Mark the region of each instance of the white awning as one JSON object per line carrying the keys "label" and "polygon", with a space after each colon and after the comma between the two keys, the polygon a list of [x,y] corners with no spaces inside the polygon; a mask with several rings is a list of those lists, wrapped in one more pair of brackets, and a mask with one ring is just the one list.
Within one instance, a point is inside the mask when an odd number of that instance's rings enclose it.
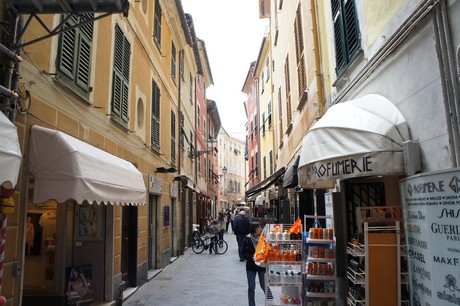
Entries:
{"label": "white awning", "polygon": [[265,196],[262,194],[261,194],[257,196],[255,200],[255,205],[263,205],[265,200]]}
{"label": "white awning", "polygon": [[143,205],[146,201],[146,188],[142,174],[129,162],[61,132],[34,125],[31,129],[29,153],[29,169],[35,179],[34,203],[42,203],[51,199],[61,202],[72,199],[79,203],[84,201],[100,203]]}
{"label": "white awning", "polygon": [[331,188],[333,179],[344,179],[356,177],[380,175],[399,175],[404,173],[402,142],[409,140],[409,133],[407,124],[405,119],[395,105],[380,95],[372,94],[358,99],[337,104],[331,107],[321,119],[307,132],[303,139],[302,147],[298,171],[299,186],[303,188]]}
{"label": "white awning", "polygon": [[16,186],[22,159],[16,126],[0,111],[0,181],[0,185],[3,185],[7,189],[12,189]]}

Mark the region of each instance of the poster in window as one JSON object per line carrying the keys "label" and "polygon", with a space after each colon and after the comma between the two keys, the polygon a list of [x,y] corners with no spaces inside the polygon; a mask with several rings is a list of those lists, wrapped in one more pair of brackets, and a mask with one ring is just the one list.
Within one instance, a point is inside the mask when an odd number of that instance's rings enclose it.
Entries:
{"label": "poster in window", "polygon": [[83,265],[70,267],[66,268],[66,278],[67,284],[66,289],[67,305],[79,305],[83,303],[88,303],[94,300],[94,294],[92,278],[92,270],[90,264],[85,264]]}
{"label": "poster in window", "polygon": [[170,225],[170,207],[168,206],[164,206],[164,218],[163,227],[169,227]]}
{"label": "poster in window", "polygon": [[87,203],[82,203],[84,204],[76,206],[75,217],[75,232],[76,240],[86,240],[90,241],[101,240],[102,223],[102,206],[98,205],[91,205]]}

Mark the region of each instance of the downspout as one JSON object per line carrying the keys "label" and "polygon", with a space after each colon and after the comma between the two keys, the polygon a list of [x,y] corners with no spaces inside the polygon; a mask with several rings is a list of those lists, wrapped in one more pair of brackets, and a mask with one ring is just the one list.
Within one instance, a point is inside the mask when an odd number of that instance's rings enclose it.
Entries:
{"label": "downspout", "polygon": [[[181,118],[182,120],[181,111],[181,77],[179,72],[178,79],[178,110],[179,116],[178,125],[179,137],[178,160],[178,175],[180,179],[178,180],[179,184],[179,198],[178,200],[181,207],[181,230],[180,249],[178,253],[183,254],[185,247],[185,217],[186,219],[185,212],[185,199],[184,201],[184,205],[181,204],[185,196],[183,189],[183,185],[184,183],[181,178],[181,143],[182,139],[181,135],[183,131],[181,129]],[[185,117],[184,120],[185,122]]]}
{"label": "downspout", "polygon": [[448,19],[446,5],[444,1],[441,1],[440,5],[435,8],[433,16],[433,28],[436,44],[436,49],[438,56],[438,62],[440,71],[443,99],[445,108],[446,122],[449,127],[447,130],[449,137],[451,140],[450,151],[452,167],[457,167],[460,163],[460,155],[459,148],[460,144],[459,117],[459,95],[458,84],[455,75],[455,63],[454,56],[452,53],[453,48],[450,36],[450,28],[448,23]]}
{"label": "downspout", "polygon": [[[195,76],[194,85],[194,93],[195,93],[193,98],[194,100],[194,105],[195,124],[195,129],[194,146],[196,152],[197,150],[197,137],[198,131],[197,120],[198,116],[197,111],[197,93],[196,95],[197,85],[196,78]],[[197,174],[198,169],[197,165],[198,163],[195,157],[193,161],[195,163],[194,170],[195,168],[194,175],[194,179],[197,186],[198,186],[198,172]],[[199,198],[198,192],[195,192],[195,206],[199,205],[198,204]],[[196,213],[196,217],[195,221],[196,223],[201,225],[201,223],[198,219],[198,215]],[[201,232],[202,228],[200,228]]]}
{"label": "downspout", "polygon": [[311,8],[312,22],[313,42],[314,46],[316,79],[317,86],[318,104],[317,116],[322,116],[325,112],[325,97],[324,90],[323,73],[323,69],[320,54],[321,50],[320,39],[318,28],[318,23],[319,23],[318,19],[317,10],[317,0],[311,0],[310,2]]}

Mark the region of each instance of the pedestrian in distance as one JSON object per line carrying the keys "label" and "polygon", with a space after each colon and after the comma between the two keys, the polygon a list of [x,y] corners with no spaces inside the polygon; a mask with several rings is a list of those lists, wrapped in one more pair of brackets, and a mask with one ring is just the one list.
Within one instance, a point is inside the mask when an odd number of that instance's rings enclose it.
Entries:
{"label": "pedestrian in distance", "polygon": [[231,210],[230,215],[230,221],[232,232],[234,232],[234,220],[237,213],[236,208],[235,210]]}
{"label": "pedestrian in distance", "polygon": [[225,224],[226,223],[225,218],[223,212],[219,212],[217,220],[217,224],[219,229],[219,238],[220,240],[224,240]]}
{"label": "pedestrian in distance", "polygon": [[235,217],[233,230],[238,244],[238,249],[240,261],[244,261],[245,260],[242,253],[243,243],[244,239],[249,233],[249,229],[250,223],[246,216],[246,212],[243,208],[239,214]]}
{"label": "pedestrian in distance", "polygon": [[[259,280],[259,284],[261,288],[265,294],[265,276],[266,268],[260,266],[255,263],[254,258],[255,251],[262,231],[261,225],[257,223],[251,223],[249,229],[250,233],[244,238],[242,252],[244,259],[246,259],[246,272],[248,284],[248,298],[249,306],[255,306],[255,297],[256,277],[258,274]],[[268,289],[268,298],[273,298],[271,293]]]}

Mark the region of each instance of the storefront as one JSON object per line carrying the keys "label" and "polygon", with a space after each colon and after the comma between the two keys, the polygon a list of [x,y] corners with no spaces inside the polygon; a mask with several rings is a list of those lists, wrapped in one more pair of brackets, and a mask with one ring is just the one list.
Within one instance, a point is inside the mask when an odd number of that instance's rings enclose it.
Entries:
{"label": "storefront", "polygon": [[[347,269],[349,265],[347,253],[347,245],[351,240],[363,245],[367,234],[364,223],[395,226],[398,221],[402,221],[399,181],[406,173],[404,165],[407,161],[407,144],[410,140],[408,126],[404,117],[392,102],[379,95],[371,94],[358,99],[333,105],[326,113],[304,136],[298,171],[299,185],[303,189],[326,190],[334,191],[330,196],[333,209],[336,240],[337,283],[339,295],[346,299],[345,287],[354,288],[352,283],[347,284]],[[378,285],[376,280],[368,288]],[[403,227],[400,233],[403,237]],[[380,264],[385,267],[385,261]],[[387,295],[392,295],[388,290]],[[377,290],[383,291],[382,287]]]}
{"label": "storefront", "polygon": [[[146,190],[143,176],[133,164],[77,139],[64,133],[35,125],[31,127],[29,150],[29,183],[27,209],[23,291],[23,305],[38,305],[42,299],[49,305],[63,305],[66,301],[66,296],[74,302],[90,300],[99,301],[115,300],[123,282],[126,288],[136,286],[143,277],[138,270],[137,255],[138,219],[138,205],[146,205]],[[82,291],[72,284],[73,275],[79,275],[76,271],[80,271],[88,283]]]}
{"label": "storefront", "polygon": [[[283,212],[280,206],[280,202],[279,191],[275,194],[278,195],[274,198],[270,195],[275,193],[267,192],[267,189],[272,188],[278,188],[278,191],[281,187],[280,183],[281,184],[280,180],[285,172],[285,168],[283,167],[276,171],[271,175],[248,190],[245,193],[247,205],[250,207],[252,216],[258,216],[261,218],[265,216],[279,220],[283,217]],[[265,204],[265,202],[268,206],[268,210],[263,209],[259,209],[261,204]],[[263,216],[259,216],[259,210],[261,215]],[[284,215],[289,216],[289,213]],[[284,223],[290,223],[288,221]]]}

